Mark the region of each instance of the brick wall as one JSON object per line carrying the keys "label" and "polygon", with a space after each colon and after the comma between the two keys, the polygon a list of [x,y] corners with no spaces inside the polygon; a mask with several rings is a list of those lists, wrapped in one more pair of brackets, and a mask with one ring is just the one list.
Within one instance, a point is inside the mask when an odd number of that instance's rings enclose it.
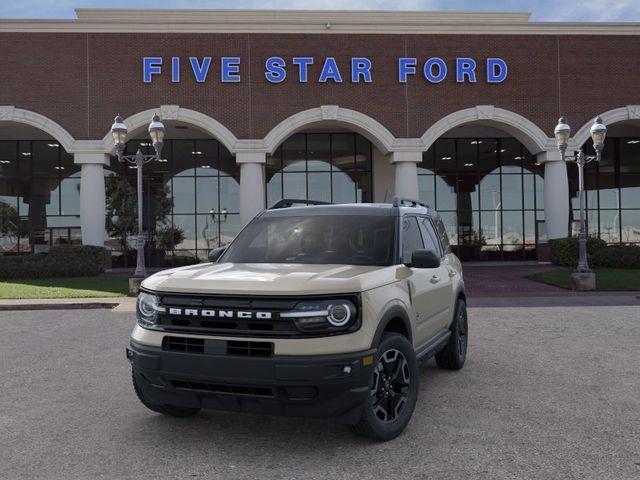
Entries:
{"label": "brick wall", "polygon": [[[335,104],[362,112],[376,119],[398,137],[418,137],[435,121],[454,111],[480,104],[491,104],[520,114],[534,122],[550,135],[560,113],[567,115],[576,130],[597,113],[629,104],[640,104],[639,72],[640,36],[429,35],[169,34],[1,33],[0,41],[0,105],[13,105],[40,113],[58,122],[77,139],[96,139],[105,136],[116,112],[126,116],[163,104],[175,104],[207,114],[224,124],[239,138],[261,138],[280,121],[299,111],[325,104]],[[474,57],[481,64],[487,56],[503,57],[509,65],[509,78],[502,84],[486,84],[482,78],[483,67],[476,84],[456,84],[452,66],[456,56]],[[435,86],[417,75],[404,85],[397,82],[397,57],[416,57],[423,61],[432,56],[439,56],[447,60],[450,71],[446,80]],[[289,67],[287,81],[273,85],[264,78],[264,60],[271,56],[315,56],[308,84],[298,84],[296,71]],[[348,61],[353,56],[365,56],[373,61],[373,84],[352,84],[348,76]],[[220,83],[220,56],[240,56],[242,83]],[[321,63],[327,55],[336,57],[344,78],[343,84],[317,83]],[[213,56],[212,68],[205,83],[197,84],[188,70],[187,56]],[[143,56],[164,56],[166,70],[150,84],[142,83],[142,60]],[[171,56],[183,57],[181,83],[171,83],[168,61]]]}

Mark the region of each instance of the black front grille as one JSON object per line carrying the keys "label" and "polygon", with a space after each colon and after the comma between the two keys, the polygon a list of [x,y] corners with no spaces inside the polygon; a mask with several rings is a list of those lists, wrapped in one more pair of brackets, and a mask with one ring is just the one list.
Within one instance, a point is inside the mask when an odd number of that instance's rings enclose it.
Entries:
{"label": "black front grille", "polygon": [[273,355],[274,344],[270,342],[237,341],[227,341],[227,354],[229,355],[253,357],[272,357]]}
{"label": "black front grille", "polygon": [[205,349],[205,343],[204,339],[200,339],[183,337],[177,337],[167,336],[163,338],[162,346],[163,350],[176,351],[194,353],[204,353]]}
{"label": "black front grille", "polygon": [[217,384],[198,382],[187,380],[172,380],[171,382],[174,388],[207,392],[218,394],[236,395],[262,397],[271,398],[275,397],[274,389],[270,387],[252,386],[247,386],[223,384]]}
{"label": "black front grille", "polygon": [[[160,301],[167,311],[158,314],[157,327],[167,332],[178,332],[196,334],[255,337],[270,337],[279,338],[308,336],[313,334],[300,332],[291,318],[280,318],[280,313],[294,309],[299,302],[327,296],[301,297],[259,297],[207,295],[196,296],[175,294],[166,294],[161,296]],[[360,309],[360,299],[358,295],[351,294],[340,295],[341,298],[348,298]],[[215,315],[201,315],[202,310],[214,311]],[[237,318],[240,312],[251,318]],[[349,332],[359,328],[358,321]],[[229,315],[225,317],[218,312],[222,310]],[[270,317],[264,319],[265,313]],[[179,311],[173,314],[172,309]],[[345,331],[335,333],[349,333]]]}

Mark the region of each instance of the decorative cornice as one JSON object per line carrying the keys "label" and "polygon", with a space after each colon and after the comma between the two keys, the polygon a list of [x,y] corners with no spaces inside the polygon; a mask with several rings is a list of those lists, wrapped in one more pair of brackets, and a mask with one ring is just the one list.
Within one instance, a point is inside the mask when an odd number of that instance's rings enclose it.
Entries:
{"label": "decorative cornice", "polygon": [[529,13],[437,12],[403,11],[307,11],[285,10],[207,10],[77,9],[77,19],[51,20],[33,20],[11,19],[0,20],[0,32],[80,32],[189,33],[296,33],[337,34],[451,34],[520,35],[524,34],[543,35],[640,35],[640,23],[579,23],[529,22]]}

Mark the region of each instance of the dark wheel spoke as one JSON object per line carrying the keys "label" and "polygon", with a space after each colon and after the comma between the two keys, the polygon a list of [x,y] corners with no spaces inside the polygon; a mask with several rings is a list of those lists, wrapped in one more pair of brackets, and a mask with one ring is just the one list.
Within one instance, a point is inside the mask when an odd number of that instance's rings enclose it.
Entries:
{"label": "dark wheel spoke", "polygon": [[410,381],[407,360],[403,353],[396,349],[392,349],[383,353],[379,359],[372,383],[371,392],[371,407],[375,416],[383,423],[389,423],[397,420],[398,416],[395,410],[402,410],[408,398]]}

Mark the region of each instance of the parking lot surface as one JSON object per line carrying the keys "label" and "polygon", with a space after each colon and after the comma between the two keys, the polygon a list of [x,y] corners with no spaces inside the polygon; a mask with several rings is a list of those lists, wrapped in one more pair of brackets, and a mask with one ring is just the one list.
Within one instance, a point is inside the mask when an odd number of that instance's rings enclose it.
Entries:
{"label": "parking lot surface", "polygon": [[327,421],[206,412],[189,419],[167,418],[144,409],[134,395],[124,351],[133,322],[131,314],[119,314],[108,310],[0,312],[0,477],[10,479],[152,479],[160,478],[289,479],[463,479],[537,478],[542,479],[640,479],[640,306],[539,307],[470,308],[470,345],[466,367],[460,373],[439,371],[432,360],[421,367],[421,392],[412,421],[403,435],[389,443],[375,443],[352,435],[346,429]]}

